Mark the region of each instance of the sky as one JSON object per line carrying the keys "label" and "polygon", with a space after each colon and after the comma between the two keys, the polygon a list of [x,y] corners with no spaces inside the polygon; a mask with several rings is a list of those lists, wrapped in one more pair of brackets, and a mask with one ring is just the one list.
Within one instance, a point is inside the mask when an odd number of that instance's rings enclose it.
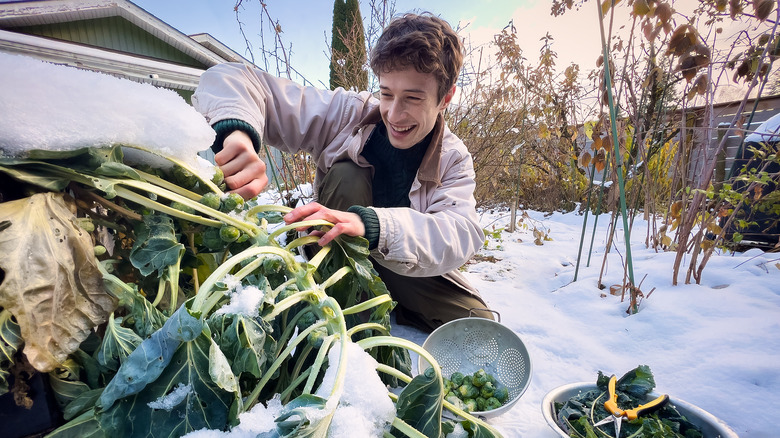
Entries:
{"label": "sky", "polygon": [[[572,10],[560,17],[551,17],[549,0],[488,0],[484,1],[462,0],[430,0],[423,3],[426,10],[445,19],[455,28],[463,29],[460,34],[469,38],[474,45],[485,43],[512,21],[517,29],[527,58],[537,60],[541,39],[549,32],[554,38],[553,49],[559,53],[558,64],[565,67],[572,62],[578,63],[582,69],[594,67],[601,46],[595,2],[587,2],[583,11]],[[330,42],[333,2],[326,0],[271,0],[266,2],[268,13],[281,25],[286,48],[292,43],[292,63],[311,83],[328,83],[328,59],[325,53]],[[234,10],[235,0],[132,0],[139,6],[185,34],[208,33],[248,58],[245,41],[239,30]],[[246,37],[256,48],[259,44],[259,0],[243,0],[240,17],[246,28]],[[419,0],[396,0],[396,13],[421,11]],[[364,20],[368,12],[363,9]],[[259,60],[259,51],[255,58]]]}
{"label": "sky", "polygon": [[[685,284],[685,271],[691,260],[685,256],[677,286],[672,276],[676,253],[647,247],[644,240],[650,225],[641,216],[635,217],[629,239],[636,282],[643,295],[636,313],[629,316],[627,300],[609,291],[623,282],[623,263],[627,248],[621,221],[616,227],[614,245],[607,253],[609,215],[583,217],[575,212],[520,212],[516,231],[508,232],[510,212],[499,208],[479,212],[481,227],[492,232],[478,259],[465,266],[464,275],[480,292],[489,308],[500,314],[500,323],[514,333],[528,350],[531,365],[528,388],[505,413],[488,421],[506,437],[553,438],[559,436],[544,397],[560,394],[561,388],[580,382],[595,382],[598,372],[621,376],[639,365],[649,365],[656,383],[656,392],[669,395],[672,403],[693,405],[697,419],[709,419],[743,438],[777,437],[777,408],[780,404],[780,254],[753,249],[740,254],[716,250],[701,273],[701,283]],[[14,55],[0,54],[0,100],[0,150],[9,145],[27,144],[34,148],[82,147],[105,144],[107,136],[119,144],[142,143],[147,146],[188,132],[195,136],[187,141],[171,142],[166,152],[183,159],[193,158],[195,145],[208,146],[213,137],[197,134],[209,128],[204,118],[191,114],[191,107],[174,92],[93,72],[54,65]],[[273,423],[244,417],[232,437],[254,437],[265,429],[242,429]],[[394,324],[392,334],[423,346],[428,334]],[[387,400],[387,392],[350,384],[365,397],[376,397],[377,402]],[[281,204],[281,198],[274,192],[264,192],[260,204]],[[66,112],[79,129],[65,130],[57,121]],[[200,438],[225,436],[212,430],[196,436]],[[534,242],[536,233],[546,236],[540,245]],[[371,401],[359,403],[365,410],[375,405]],[[62,100],[64,106],[40,104]]]}

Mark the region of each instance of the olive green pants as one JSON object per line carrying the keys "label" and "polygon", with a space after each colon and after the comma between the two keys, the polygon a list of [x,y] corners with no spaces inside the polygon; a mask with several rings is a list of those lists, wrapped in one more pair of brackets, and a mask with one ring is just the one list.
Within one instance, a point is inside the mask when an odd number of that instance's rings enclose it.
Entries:
{"label": "olive green pants", "polygon": [[[394,272],[372,260],[377,272],[386,285],[393,299],[398,303],[394,310],[397,323],[404,325],[411,325],[428,332],[452,320],[472,315],[493,319],[492,312],[478,311],[471,313],[472,309],[484,309],[488,307],[474,288],[466,284],[459,284],[443,276],[423,277],[409,277]],[[335,164],[329,171],[319,185],[317,192],[318,202],[330,208],[344,210],[353,205],[372,206],[372,185],[370,169],[360,167],[351,161],[344,161]]]}

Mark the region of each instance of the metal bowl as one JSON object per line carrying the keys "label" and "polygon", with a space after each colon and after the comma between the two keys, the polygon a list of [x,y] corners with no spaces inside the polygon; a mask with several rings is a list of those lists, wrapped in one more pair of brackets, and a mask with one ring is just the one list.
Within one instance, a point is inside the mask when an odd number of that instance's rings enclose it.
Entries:
{"label": "metal bowl", "polygon": [[[705,438],[738,438],[737,434],[721,420],[709,413],[693,405],[682,400],[670,397],[669,403],[673,404],[678,411],[692,423],[700,428]],[[597,389],[597,385],[587,382],[580,382],[561,386],[554,389],[547,393],[543,399],[541,407],[544,418],[547,423],[561,438],[569,438],[562,425],[558,424],[554,403],[564,403],[578,394],[592,390]],[[652,393],[647,396],[650,401],[660,394]]]}
{"label": "metal bowl", "polygon": [[[520,398],[529,385],[532,371],[530,358],[526,347],[517,335],[499,322],[479,317],[467,317],[448,322],[431,333],[423,344],[423,348],[431,354],[438,363],[444,376],[449,376],[456,372],[471,374],[481,369],[495,377],[499,384],[507,388],[509,396],[501,407],[488,411],[475,411],[470,413],[476,417],[488,418],[498,416],[510,409]],[[418,357],[418,372],[422,373],[431,366],[424,358]]]}

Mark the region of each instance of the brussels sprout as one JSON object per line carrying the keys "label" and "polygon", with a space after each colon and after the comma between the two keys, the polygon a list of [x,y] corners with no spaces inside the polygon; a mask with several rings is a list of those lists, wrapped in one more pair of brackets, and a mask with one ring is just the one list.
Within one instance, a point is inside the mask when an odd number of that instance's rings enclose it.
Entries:
{"label": "brussels sprout", "polygon": [[482,387],[488,380],[487,373],[483,370],[485,369],[480,369],[474,373],[471,380],[472,384],[477,387]]}
{"label": "brussels sprout", "polygon": [[486,403],[485,410],[491,410],[499,408],[502,404],[498,399],[494,397],[491,397],[487,399]]}
{"label": "brussels sprout", "polygon": [[486,405],[487,399],[481,396],[480,396],[475,399],[478,411],[485,411],[486,409]]}
{"label": "brussels sprout", "polygon": [[301,331],[307,328],[317,322],[317,316],[311,311],[307,311],[296,321],[296,327]]}
{"label": "brussels sprout", "polygon": [[239,195],[235,193],[228,193],[223,197],[220,209],[222,212],[229,213],[229,212],[242,209],[244,204],[244,199]]}
{"label": "brussels sprout", "polygon": [[457,389],[460,394],[462,399],[466,400],[467,399],[471,399],[476,397],[479,393],[479,389],[469,382],[464,380],[464,383]]}
{"label": "brussels sprout", "polygon": [[201,197],[199,201],[200,203],[209,207],[219,211],[221,203],[220,196],[213,192],[208,192]]}
{"label": "brussels sprout", "polygon": [[223,242],[220,236],[220,229],[209,227],[202,234],[202,242],[205,247],[212,251],[217,251],[223,249],[225,246],[225,242]]}
{"label": "brussels sprout", "polygon": [[494,392],[494,396],[500,403],[504,403],[508,398],[508,391],[506,387],[501,386],[496,388]]}
{"label": "brussels sprout", "polygon": [[89,233],[90,233],[94,232],[95,228],[95,226],[91,219],[87,217],[83,217],[85,218],[77,218],[76,220],[76,224],[81,228]]}
{"label": "brussels sprout", "polygon": [[472,412],[477,411],[477,405],[475,399],[470,398],[463,401],[465,408],[464,410],[467,412]]}
{"label": "brussels sprout", "polygon": [[328,335],[327,329],[324,327],[320,327],[310,333],[307,338],[307,341],[312,347],[317,348],[321,347],[324,340]]}
{"label": "brussels sprout", "polygon": [[450,377],[451,382],[452,380],[453,387],[457,388],[463,384],[464,376],[463,374],[459,372],[454,372]]}
{"label": "brussels sprout", "polygon": [[107,249],[102,245],[96,245],[93,249],[95,257],[96,256],[100,256],[104,255],[107,251]]}
{"label": "brussels sprout", "polygon": [[195,210],[191,207],[187,205],[177,201],[173,201],[172,203],[171,201],[170,207],[182,212],[190,214],[194,214]]}
{"label": "brussels sprout", "polygon": [[223,225],[219,231],[219,235],[222,241],[226,243],[231,243],[236,241],[240,237],[241,233],[236,227],[228,225]]}
{"label": "brussels sprout", "polygon": [[218,186],[223,183],[224,179],[224,174],[221,168],[217,167],[215,167],[215,172],[211,179],[211,180],[214,184]]}
{"label": "brussels sprout", "polygon": [[180,166],[177,165],[173,167],[172,175],[175,182],[181,186],[187,189],[194,191],[199,183],[199,179],[190,171]]}
{"label": "brussels sprout", "polygon": [[480,395],[486,399],[491,397],[494,396],[495,388],[495,386],[489,381],[487,381],[480,389]]}

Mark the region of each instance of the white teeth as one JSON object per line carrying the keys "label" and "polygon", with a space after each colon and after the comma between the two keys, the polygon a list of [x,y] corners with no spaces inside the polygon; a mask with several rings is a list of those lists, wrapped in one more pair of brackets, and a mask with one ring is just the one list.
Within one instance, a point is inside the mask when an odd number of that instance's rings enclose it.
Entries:
{"label": "white teeth", "polygon": [[393,127],[394,130],[398,132],[405,132],[413,128],[410,126],[405,128]]}

